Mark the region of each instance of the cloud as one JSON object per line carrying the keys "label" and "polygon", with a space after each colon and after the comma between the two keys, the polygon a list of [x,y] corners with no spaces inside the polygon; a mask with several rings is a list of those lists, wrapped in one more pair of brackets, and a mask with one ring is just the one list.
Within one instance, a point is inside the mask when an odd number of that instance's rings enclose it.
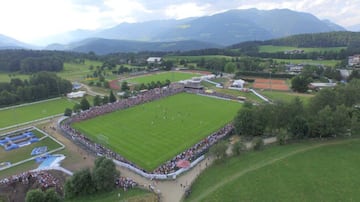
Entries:
{"label": "cloud", "polygon": [[165,15],[170,18],[181,19],[191,17],[195,17],[202,16],[208,14],[209,14],[209,10],[210,6],[209,4],[199,5],[196,3],[188,2],[190,3],[185,3],[181,4],[171,5],[165,8]]}
{"label": "cloud", "polygon": [[209,15],[232,9],[240,9],[255,8],[267,10],[278,8],[287,8],[293,10],[304,12],[309,12],[321,19],[327,19],[344,26],[348,26],[360,24],[360,13],[359,15],[360,0],[334,0],[330,1],[326,0],[274,0],[270,1],[266,0],[228,0],[224,1],[212,0],[172,0],[170,1],[162,0],[64,0],[0,0],[0,33],[28,42],[35,41],[33,39],[77,29],[96,29],[114,26],[123,22],[135,22],[159,19],[167,19],[172,18],[179,19]]}

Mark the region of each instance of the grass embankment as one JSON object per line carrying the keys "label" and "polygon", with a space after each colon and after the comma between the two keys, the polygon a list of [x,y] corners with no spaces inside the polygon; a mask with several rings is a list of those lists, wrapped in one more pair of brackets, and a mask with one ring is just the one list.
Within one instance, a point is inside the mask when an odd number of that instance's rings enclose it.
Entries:
{"label": "grass embankment", "polygon": [[338,140],[300,143],[281,146],[274,146],[259,152],[249,152],[244,154],[239,157],[234,157],[227,160],[224,164],[212,166],[203,172],[192,186],[192,195],[185,201],[360,201],[360,195],[356,185],[360,183],[360,163],[359,159],[360,143],[360,139],[348,139],[346,140]]}

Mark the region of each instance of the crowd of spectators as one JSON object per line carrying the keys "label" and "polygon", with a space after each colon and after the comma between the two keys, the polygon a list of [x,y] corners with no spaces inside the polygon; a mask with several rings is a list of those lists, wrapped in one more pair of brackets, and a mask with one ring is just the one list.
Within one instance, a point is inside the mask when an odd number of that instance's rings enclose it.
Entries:
{"label": "crowd of spectators", "polygon": [[179,169],[179,168],[176,163],[181,160],[184,160],[193,161],[200,156],[206,152],[211,146],[231,132],[234,128],[232,124],[227,124],[227,125],[216,132],[215,132],[204,139],[190,148],[183,152],[164,164],[155,169],[153,173],[160,174],[168,174],[174,172]]}
{"label": "crowd of spectators", "polygon": [[123,188],[125,192],[126,191],[129,189],[134,188],[138,186],[138,183],[131,179],[132,178],[124,177],[119,177],[119,178],[115,180],[117,181],[115,183],[118,188]]}
{"label": "crowd of spectators", "polygon": [[[118,160],[134,167],[148,174],[148,172],[114,152],[100,144],[95,143],[79,132],[70,126],[71,123],[89,119],[100,115],[127,108],[136,105],[148,102],[178,93],[184,92],[184,86],[179,85],[170,86],[166,88],[158,88],[150,90],[131,98],[120,100],[114,103],[110,103],[106,105],[94,107],[88,110],[82,112],[62,122],[60,127],[66,134],[71,136],[72,139],[77,141],[86,146],[86,147],[99,155],[101,155]],[[181,160],[187,160],[191,162],[206,152],[209,148],[209,147],[228,134],[233,128],[233,124],[229,124],[210,135],[192,147],[178,155],[169,161],[155,169],[152,173],[155,174],[168,174],[174,172],[180,168],[175,163]],[[199,91],[195,92],[189,92],[192,93],[199,93]]]}
{"label": "crowd of spectators", "polygon": [[52,175],[48,172],[42,171],[28,171],[30,172],[25,172],[2,179],[0,180],[0,184],[5,184],[9,185],[15,183],[29,184],[33,180],[39,184],[41,189],[46,189],[50,187],[54,187],[59,188],[60,184],[59,180]]}

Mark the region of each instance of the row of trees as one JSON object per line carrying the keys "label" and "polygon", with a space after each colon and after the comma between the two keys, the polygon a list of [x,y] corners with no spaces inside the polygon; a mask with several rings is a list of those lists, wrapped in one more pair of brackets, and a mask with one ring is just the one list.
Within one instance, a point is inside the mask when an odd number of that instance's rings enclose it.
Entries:
{"label": "row of trees", "polygon": [[27,202],[58,202],[62,201],[61,197],[58,195],[54,189],[49,189],[45,192],[42,191],[38,189],[34,189],[36,190],[31,190],[28,192],[27,192],[25,200]]}
{"label": "row of trees", "polygon": [[56,74],[48,72],[40,72],[33,75],[27,80],[23,80],[16,78],[12,78],[10,82],[0,82],[0,106],[7,106],[15,104],[35,101],[45,99],[62,95],[71,92],[72,86],[70,82],[59,77]]}
{"label": "row of trees", "polygon": [[81,170],[74,173],[72,177],[66,181],[64,188],[65,198],[73,198],[81,196],[89,195],[97,193],[112,191],[115,187],[115,180],[119,177],[120,173],[116,169],[116,167],[113,161],[104,157],[100,157],[95,160],[95,166],[92,172],[88,169]]}
{"label": "row of trees", "polygon": [[317,95],[312,98],[308,104],[304,105],[298,97],[289,103],[281,103],[267,104],[258,106],[254,106],[250,104],[245,104],[243,108],[238,113],[234,121],[236,132],[241,135],[258,136],[266,134],[281,134],[290,135],[297,138],[312,137],[329,137],[359,132],[360,124],[360,118],[357,113],[358,109],[356,107],[360,101],[360,80],[352,80],[349,84],[339,86],[334,89],[325,89],[320,91]]}
{"label": "row of trees", "polygon": [[[88,110],[91,106],[91,105],[89,101],[88,101],[86,97],[83,97],[80,102],[81,103],[76,103],[73,107],[73,109],[67,108],[65,109],[64,114],[66,116],[71,116],[73,112],[77,113],[78,112]],[[105,104],[110,103],[116,102],[117,99],[112,91],[111,90],[109,96],[106,96],[102,97],[98,95],[95,96],[93,100],[93,104],[92,106],[100,106]]]}

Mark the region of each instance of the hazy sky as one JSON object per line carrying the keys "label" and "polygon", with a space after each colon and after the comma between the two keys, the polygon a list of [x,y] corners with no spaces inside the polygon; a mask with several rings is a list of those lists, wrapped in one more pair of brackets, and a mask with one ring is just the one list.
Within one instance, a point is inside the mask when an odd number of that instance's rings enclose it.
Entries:
{"label": "hazy sky", "polygon": [[77,29],[94,29],[110,27],[123,22],[136,22],[149,20],[174,18],[179,19],[189,17],[208,15],[232,9],[240,9],[255,8],[267,10],[277,8],[286,8],[298,11],[310,12],[321,19],[328,19],[345,27],[360,24],[360,0],[291,0],[287,1],[281,0],[0,0],[0,33],[17,39],[26,42],[33,42],[43,37],[59,33]]}

